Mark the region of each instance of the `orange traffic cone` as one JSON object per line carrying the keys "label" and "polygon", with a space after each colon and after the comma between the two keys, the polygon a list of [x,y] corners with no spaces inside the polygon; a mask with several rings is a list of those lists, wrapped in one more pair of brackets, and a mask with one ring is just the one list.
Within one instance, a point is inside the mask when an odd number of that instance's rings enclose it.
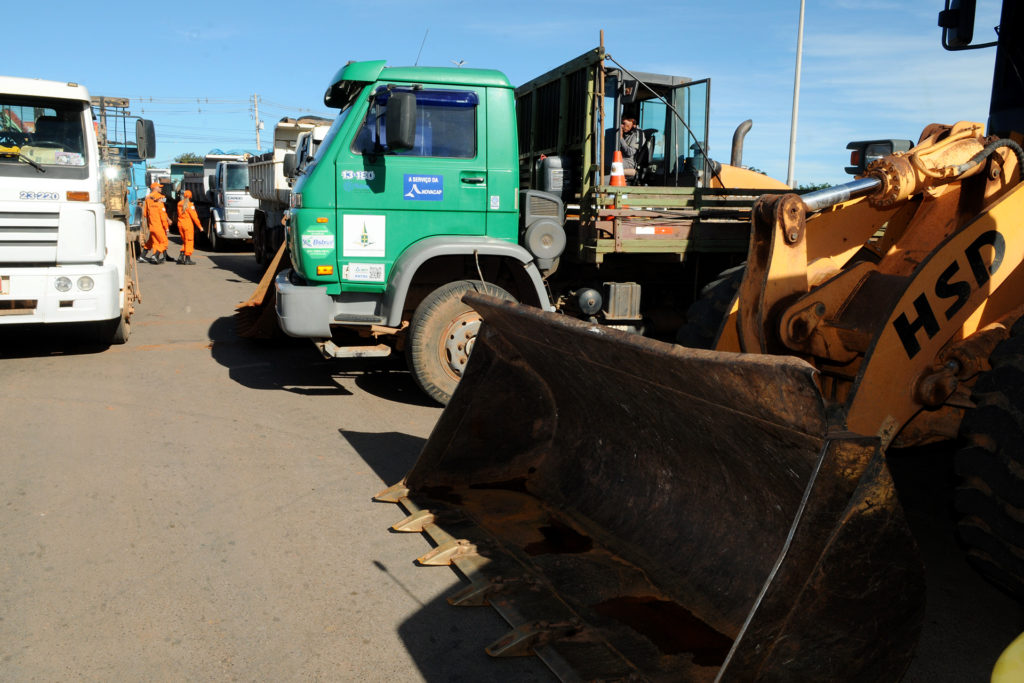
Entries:
{"label": "orange traffic cone", "polygon": [[613,155],[612,165],[611,163],[610,184],[612,186],[626,186],[622,155],[621,151],[616,150]]}

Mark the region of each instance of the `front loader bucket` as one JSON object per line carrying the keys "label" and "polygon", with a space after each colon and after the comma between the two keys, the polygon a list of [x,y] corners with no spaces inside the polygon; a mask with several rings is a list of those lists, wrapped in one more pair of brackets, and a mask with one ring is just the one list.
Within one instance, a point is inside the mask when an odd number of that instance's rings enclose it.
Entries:
{"label": "front loader bucket", "polygon": [[917,639],[923,610],[923,570],[877,441],[830,427],[811,366],[795,358],[711,352],[675,346],[481,295],[465,297],[485,318],[467,371],[410,473],[377,499],[400,503],[410,516],[394,529],[426,532],[437,545],[419,563],[455,565],[471,584],[449,600],[454,604],[491,604],[514,628],[487,650],[494,655],[537,654],[562,680],[896,680],[904,672]]}

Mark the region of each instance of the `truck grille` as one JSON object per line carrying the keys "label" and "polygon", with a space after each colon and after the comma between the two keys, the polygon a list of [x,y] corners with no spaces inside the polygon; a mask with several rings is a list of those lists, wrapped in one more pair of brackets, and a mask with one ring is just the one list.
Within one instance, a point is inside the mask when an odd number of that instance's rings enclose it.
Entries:
{"label": "truck grille", "polygon": [[23,212],[0,212],[0,263],[56,263],[57,253],[59,214],[55,212],[49,213]]}

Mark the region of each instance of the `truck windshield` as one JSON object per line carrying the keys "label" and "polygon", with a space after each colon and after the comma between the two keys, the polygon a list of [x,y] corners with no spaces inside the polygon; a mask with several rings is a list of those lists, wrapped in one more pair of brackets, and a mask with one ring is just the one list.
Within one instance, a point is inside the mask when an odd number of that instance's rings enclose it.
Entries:
{"label": "truck windshield", "polygon": [[86,103],[72,100],[17,96],[0,94],[0,161],[20,164],[19,157],[24,157],[41,166],[84,167],[87,162],[83,113]]}
{"label": "truck windshield", "polygon": [[244,191],[248,190],[249,182],[248,165],[242,165],[228,164],[226,168],[225,191]]}
{"label": "truck windshield", "polygon": [[330,148],[333,139],[343,125],[351,110],[351,103],[340,112],[321,142],[317,148],[316,153],[313,159],[313,164],[317,164],[324,153]]}

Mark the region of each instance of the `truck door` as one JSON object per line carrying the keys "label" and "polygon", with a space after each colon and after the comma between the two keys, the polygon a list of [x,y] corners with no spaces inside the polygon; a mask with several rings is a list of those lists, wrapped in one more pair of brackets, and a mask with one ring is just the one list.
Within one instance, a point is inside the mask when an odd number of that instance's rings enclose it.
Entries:
{"label": "truck door", "polygon": [[710,79],[702,79],[674,87],[664,97],[678,113],[679,117],[657,100],[644,102],[641,126],[654,125],[657,120],[664,121],[665,132],[660,143],[656,140],[653,158],[664,170],[667,185],[703,185],[702,179],[706,178],[706,161],[708,130],[708,111]]}
{"label": "truck door", "polygon": [[386,151],[385,116],[390,93],[384,86],[377,90],[348,148],[340,151],[337,160],[337,193],[338,271],[348,287],[357,283],[383,285],[396,258],[411,244],[430,235],[482,235],[486,232],[487,160],[484,131],[486,105],[482,90],[426,88],[412,89],[416,97],[416,139],[412,150],[395,153]]}

